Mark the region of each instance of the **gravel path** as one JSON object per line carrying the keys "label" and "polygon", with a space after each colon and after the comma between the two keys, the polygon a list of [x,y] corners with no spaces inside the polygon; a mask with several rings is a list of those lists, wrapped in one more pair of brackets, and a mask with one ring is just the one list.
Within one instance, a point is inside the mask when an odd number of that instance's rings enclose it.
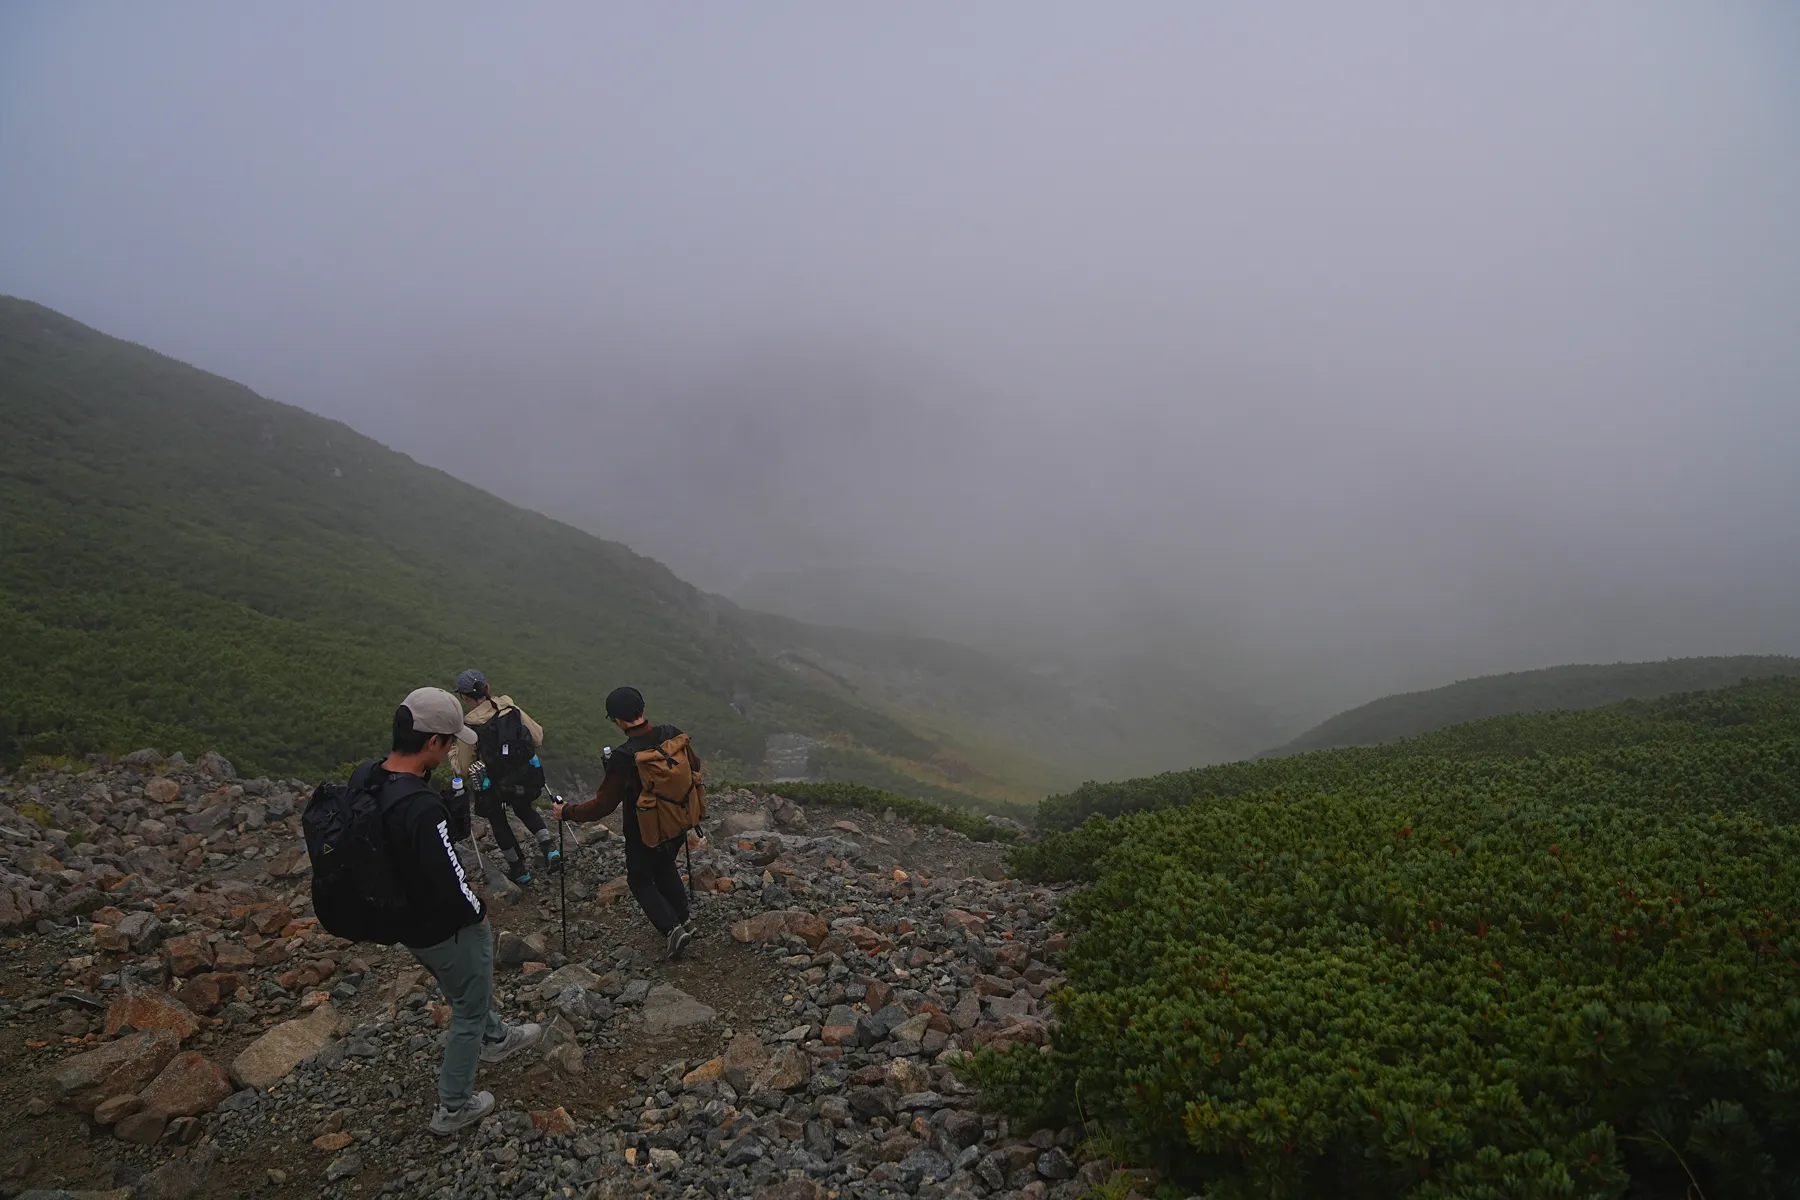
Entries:
{"label": "gravel path", "polygon": [[191,765],[144,751],[121,763],[0,780],[0,1110],[17,1114],[0,1135],[0,1195],[439,1197],[757,1196],[763,1200],[825,1200],[829,1197],[1077,1197],[1113,1174],[1106,1161],[1079,1164],[1076,1131],[1016,1131],[981,1107],[952,1067],[976,1046],[1044,1042],[1063,940],[1050,926],[1059,893],[1003,878],[998,847],[876,814],[818,809],[744,791],[718,796],[692,871],[701,937],[675,964],[625,891],[618,827],[570,827],[566,954],[555,878],[542,876],[524,892],[492,874],[485,884],[497,935],[498,1004],[509,1020],[539,1020],[550,1029],[543,1048],[481,1072],[499,1107],[477,1128],[444,1140],[423,1131],[434,1103],[443,1007],[430,979],[403,949],[346,944],[313,927],[298,816],[305,792],[297,781],[239,780],[217,755]]}

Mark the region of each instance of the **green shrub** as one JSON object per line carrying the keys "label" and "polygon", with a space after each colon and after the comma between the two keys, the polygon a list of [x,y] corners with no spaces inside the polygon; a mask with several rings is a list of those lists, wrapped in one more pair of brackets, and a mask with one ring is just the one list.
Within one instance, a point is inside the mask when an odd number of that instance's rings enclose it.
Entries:
{"label": "green shrub", "polygon": [[1628,700],[1600,709],[1501,716],[1457,726],[1386,746],[1317,751],[1290,757],[1237,762],[1108,783],[1088,782],[1070,793],[1048,797],[1037,809],[1036,826],[1045,831],[1070,831],[1093,815],[1107,816],[1179,806],[1210,798],[1223,798],[1276,787],[1334,787],[1362,780],[1370,771],[1419,759],[1477,760],[1552,757],[1641,745],[1742,743],[1776,729],[1800,731],[1800,677],[1774,677],[1720,690],[1676,695],[1653,701]]}
{"label": "green shrub", "polygon": [[[1800,755],[1793,690],[1754,686],[1536,727],[1570,754],[1523,754],[1524,744],[1475,725],[1442,743],[1512,747],[1494,758],[1356,753],[1289,760],[1288,784],[1100,821],[1012,854],[1095,884],[1067,900],[1062,917],[1075,934],[1052,1054],[979,1061],[974,1069],[1021,1116],[1123,1124],[1173,1176],[1214,1196],[1606,1197],[1684,1193],[1692,1177],[1708,1197],[1788,1196],[1800,1188],[1800,825],[1794,824]],[[1667,740],[1617,735],[1654,725]]]}

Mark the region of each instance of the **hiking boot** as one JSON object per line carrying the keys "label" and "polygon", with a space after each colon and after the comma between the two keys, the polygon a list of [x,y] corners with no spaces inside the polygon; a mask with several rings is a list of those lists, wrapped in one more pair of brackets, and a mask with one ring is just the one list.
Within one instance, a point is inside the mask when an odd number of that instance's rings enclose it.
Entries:
{"label": "hiking boot", "polygon": [[686,924],[677,926],[671,930],[667,938],[668,952],[668,960],[673,961],[679,959],[692,939],[692,933]]}
{"label": "hiking boot", "polygon": [[428,1126],[429,1131],[440,1136],[447,1136],[479,1122],[495,1109],[495,1099],[490,1092],[481,1091],[474,1094],[462,1108],[453,1111],[439,1104]]}
{"label": "hiking boot", "polygon": [[530,1050],[544,1035],[544,1027],[533,1021],[528,1021],[521,1025],[508,1026],[506,1036],[495,1042],[481,1042],[481,1061],[485,1063],[504,1062],[522,1050]]}
{"label": "hiking boot", "polygon": [[507,877],[514,883],[522,887],[530,885],[533,881],[533,877],[530,871],[522,861],[515,863],[509,862],[507,868]]}
{"label": "hiking boot", "polygon": [[546,846],[543,851],[546,863],[546,872],[552,874],[559,874],[563,869],[563,856],[561,851],[553,846]]}

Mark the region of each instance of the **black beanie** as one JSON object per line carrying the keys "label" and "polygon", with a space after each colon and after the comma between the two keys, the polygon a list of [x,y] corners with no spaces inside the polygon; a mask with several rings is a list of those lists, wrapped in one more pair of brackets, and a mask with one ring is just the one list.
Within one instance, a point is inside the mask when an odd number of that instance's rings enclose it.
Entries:
{"label": "black beanie", "polygon": [[646,706],[643,696],[636,688],[625,686],[613,689],[606,697],[605,706],[606,715],[612,719],[633,723],[643,717]]}

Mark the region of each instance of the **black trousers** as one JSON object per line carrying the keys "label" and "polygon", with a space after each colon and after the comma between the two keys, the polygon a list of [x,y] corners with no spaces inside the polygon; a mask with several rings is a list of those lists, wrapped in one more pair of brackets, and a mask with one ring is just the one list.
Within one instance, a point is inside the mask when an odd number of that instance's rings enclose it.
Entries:
{"label": "black trousers", "polygon": [[531,797],[523,793],[495,789],[485,795],[475,810],[488,819],[496,841],[508,861],[519,862],[521,857],[519,846],[506,813],[508,809],[518,816],[540,845],[546,842],[548,835],[545,823],[533,805]]}
{"label": "black trousers", "polygon": [[680,874],[678,857],[686,838],[677,837],[658,847],[646,847],[640,838],[635,812],[627,805],[623,821],[628,885],[640,907],[658,931],[665,936],[678,925],[687,922],[689,915],[688,895]]}

